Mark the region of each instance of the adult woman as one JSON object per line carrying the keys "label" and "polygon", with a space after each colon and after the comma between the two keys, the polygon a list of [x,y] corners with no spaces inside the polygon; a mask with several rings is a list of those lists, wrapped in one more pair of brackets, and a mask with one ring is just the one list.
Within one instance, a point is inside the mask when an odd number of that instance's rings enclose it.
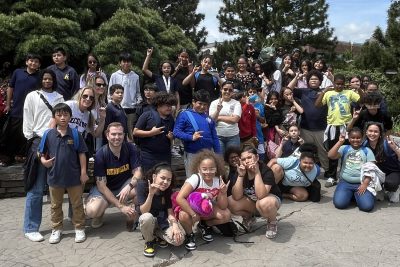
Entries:
{"label": "adult woman", "polygon": [[[279,187],[284,197],[288,198],[294,201],[306,201],[309,197],[309,192],[311,184],[315,181],[320,173],[320,168],[315,162],[314,154],[316,151],[316,146],[306,144],[300,147],[301,153],[299,161],[296,157],[278,158],[274,158],[267,164],[272,170],[274,174],[275,180],[279,185]],[[318,198],[312,200],[319,201],[320,192],[314,192],[318,194]]]}
{"label": "adult woman", "polygon": [[84,74],[81,75],[80,80],[80,88],[82,88],[86,86],[94,87],[96,82],[96,76],[102,76],[106,84],[108,83],[107,80],[106,74],[102,71],[100,67],[100,63],[98,59],[93,53],[89,53],[87,57],[87,65]]}
{"label": "adult woman", "polygon": [[365,131],[365,135],[366,139],[363,143],[363,146],[370,148],[375,155],[376,163],[380,170],[384,172],[386,176],[384,186],[385,190],[389,192],[389,197],[390,201],[395,202],[399,202],[399,195],[400,191],[399,187],[400,183],[400,149],[398,145],[390,138],[385,139],[383,133],[383,125],[378,122],[369,122],[366,126]]}
{"label": "adult woman", "polygon": [[285,54],[283,57],[283,59],[281,64],[280,69],[282,76],[282,86],[287,86],[291,80],[295,77],[296,74],[293,69],[293,63],[292,56],[289,54]]}
{"label": "adult woman", "polygon": [[77,128],[80,133],[86,138],[86,133],[91,133],[95,137],[101,137],[104,128],[105,118],[106,112],[104,107],[100,107],[98,113],[99,121],[96,128],[95,125],[95,118],[91,112],[95,106],[95,90],[91,87],[83,87],[74,95],[73,100],[65,101],[70,107],[72,111],[72,115],[69,124],[70,128]]}
{"label": "adult woman", "polygon": [[217,122],[216,129],[219,140],[220,142],[221,150],[222,154],[228,146],[239,146],[240,142],[238,122],[240,119],[242,110],[240,102],[231,98],[234,89],[233,87],[233,83],[229,81],[225,81],[221,86],[221,98],[213,101],[211,103],[209,111],[210,117]]}
{"label": "adult woman", "polygon": [[[100,113],[101,115],[101,108],[107,107],[106,106],[107,95],[106,97],[107,80],[102,76],[98,74],[95,79],[94,91],[95,93],[95,99],[94,106],[91,112],[95,121],[95,127],[99,127],[98,126],[101,119]],[[102,136],[94,138],[94,148],[96,152],[102,145]]]}
{"label": "adult woman", "polygon": [[[185,247],[189,250],[194,250],[197,248],[192,228],[195,223],[201,221],[198,225],[202,235],[202,239],[208,242],[213,241],[211,226],[228,222],[231,216],[228,206],[227,193],[227,184],[224,183],[221,177],[224,173],[224,168],[223,161],[213,152],[209,150],[203,150],[196,155],[192,162],[192,171],[193,175],[187,179],[178,194],[176,200],[181,209],[179,213],[179,219],[186,233]],[[187,200],[188,195],[194,191],[205,193],[212,200],[213,206],[213,211],[211,215],[207,217],[203,217],[198,214],[192,209]]]}
{"label": "adult woman", "polygon": [[173,213],[171,199],[173,185],[175,177],[169,164],[165,163],[159,163],[151,169],[143,180],[139,180],[137,186],[137,211],[140,215],[139,220],[140,231],[145,241],[144,255],[148,257],[153,257],[155,254],[155,243],[157,242],[160,247],[166,247],[168,243],[177,246],[181,245],[183,243],[185,234],[184,230]]}
{"label": "adult woman", "polygon": [[276,235],[278,230],[277,225],[277,212],[281,204],[281,193],[277,185],[276,185],[273,173],[267,165],[259,161],[257,150],[252,147],[244,147],[241,152],[240,159],[240,166],[237,168],[238,176],[236,181],[232,188],[232,199],[230,202],[230,207],[234,214],[242,215],[246,227],[251,228],[251,226],[255,221],[254,216],[257,211],[263,218],[267,219],[267,225],[266,238],[274,238]]}
{"label": "adult woman", "polygon": [[248,61],[246,57],[242,56],[241,58],[240,56],[237,62],[237,67],[238,71],[236,74],[236,79],[240,81],[241,85],[242,88],[246,88],[246,87],[248,84],[256,81],[256,75],[253,73],[248,71],[247,69],[248,65]]}

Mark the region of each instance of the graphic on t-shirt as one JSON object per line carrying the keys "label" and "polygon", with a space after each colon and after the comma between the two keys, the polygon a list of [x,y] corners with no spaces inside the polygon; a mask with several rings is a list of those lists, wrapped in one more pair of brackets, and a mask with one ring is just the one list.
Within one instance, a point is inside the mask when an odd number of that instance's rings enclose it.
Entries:
{"label": "graphic on t-shirt", "polygon": [[334,105],[336,104],[338,105],[339,111],[341,115],[345,115],[349,114],[346,111],[345,106],[348,106],[350,102],[349,103],[349,99],[345,96],[347,95],[339,94],[337,95],[332,95],[329,99],[330,104],[330,108],[333,112],[334,111],[336,106]]}
{"label": "graphic on t-shirt", "polygon": [[361,151],[351,151],[353,152],[349,152],[349,154],[346,160],[346,168],[353,169],[360,169],[362,164],[363,164],[362,156]]}
{"label": "graphic on t-shirt", "polygon": [[254,184],[253,186],[246,188],[244,188],[244,194],[252,200],[255,201],[257,201],[257,197],[255,193],[255,189]]}
{"label": "graphic on t-shirt", "polygon": [[235,105],[233,104],[231,105],[230,106],[229,111],[229,115],[232,115],[234,113]]}
{"label": "graphic on t-shirt", "polygon": [[301,185],[305,187],[309,186],[310,184],[310,182],[304,177],[301,175],[297,174],[294,176],[288,177],[288,180],[293,184],[298,184],[299,186]]}

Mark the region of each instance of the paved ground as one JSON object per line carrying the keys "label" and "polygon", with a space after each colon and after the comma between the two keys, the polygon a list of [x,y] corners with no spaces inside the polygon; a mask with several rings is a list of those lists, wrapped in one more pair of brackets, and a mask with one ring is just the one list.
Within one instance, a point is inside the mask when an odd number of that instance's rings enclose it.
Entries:
{"label": "paved ground", "polygon": [[46,241],[39,243],[34,243],[24,238],[21,230],[25,198],[4,199],[0,200],[0,266],[145,266],[276,266],[400,266],[400,221],[399,204],[391,204],[386,201],[378,203],[376,209],[370,213],[363,213],[354,207],[341,211],[335,209],[332,204],[333,189],[323,189],[324,196],[320,203],[295,203],[285,200],[280,211],[279,233],[275,240],[265,239],[265,222],[259,219],[256,225],[259,229],[253,233],[241,236],[239,240],[255,242],[251,244],[235,243],[232,238],[218,237],[212,243],[206,244],[200,240],[198,249],[189,253],[183,248],[174,248],[158,249],[156,257],[152,259],[144,257],[142,253],[144,243],[138,231],[130,233],[125,230],[124,217],[115,209],[109,209],[105,217],[105,226],[95,230],[87,227],[88,240],[80,244],[74,243],[74,234],[71,224],[65,220],[63,240],[58,244],[51,246],[48,242],[50,231],[49,204],[45,204],[41,232],[45,235]]}

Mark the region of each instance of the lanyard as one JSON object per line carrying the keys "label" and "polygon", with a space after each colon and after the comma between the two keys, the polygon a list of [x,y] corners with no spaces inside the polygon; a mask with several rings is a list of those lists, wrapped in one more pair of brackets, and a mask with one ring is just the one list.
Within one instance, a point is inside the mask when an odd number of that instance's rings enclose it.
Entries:
{"label": "lanyard", "polygon": [[162,76],[165,86],[167,93],[170,93],[170,77],[166,78],[165,76]]}

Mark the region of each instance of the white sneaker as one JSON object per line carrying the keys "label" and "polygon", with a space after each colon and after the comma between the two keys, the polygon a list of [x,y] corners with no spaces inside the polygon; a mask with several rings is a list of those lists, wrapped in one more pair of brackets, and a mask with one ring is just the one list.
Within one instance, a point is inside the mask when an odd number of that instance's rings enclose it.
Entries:
{"label": "white sneaker", "polygon": [[85,231],[80,229],[75,229],[75,242],[78,243],[84,242],[86,239]]}
{"label": "white sneaker", "polygon": [[397,203],[400,202],[400,187],[395,191],[397,192],[388,192],[389,201],[393,203]]}
{"label": "white sneaker", "polygon": [[32,232],[28,233],[25,233],[25,237],[27,238],[31,241],[35,242],[39,242],[44,240],[44,237],[38,232]]}
{"label": "white sneaker", "polygon": [[51,237],[50,235],[49,242],[50,244],[54,244],[59,243],[61,239],[62,231],[60,230],[52,230]]}

